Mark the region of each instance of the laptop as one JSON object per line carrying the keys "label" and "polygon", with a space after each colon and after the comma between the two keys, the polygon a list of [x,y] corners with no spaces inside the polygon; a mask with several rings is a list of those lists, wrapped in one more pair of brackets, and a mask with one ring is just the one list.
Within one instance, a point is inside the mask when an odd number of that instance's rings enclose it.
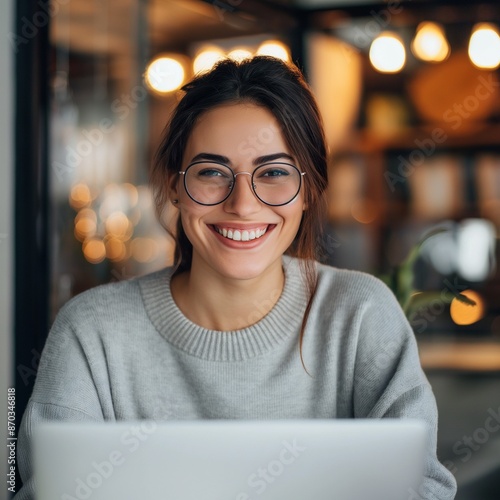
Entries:
{"label": "laptop", "polygon": [[422,478],[427,428],[423,422],[410,420],[317,420],[243,421],[227,420],[154,422],[150,421],[99,423],[72,423],[50,422],[39,424],[35,429],[33,441],[36,491],[38,500],[275,500],[402,500],[417,492]]}

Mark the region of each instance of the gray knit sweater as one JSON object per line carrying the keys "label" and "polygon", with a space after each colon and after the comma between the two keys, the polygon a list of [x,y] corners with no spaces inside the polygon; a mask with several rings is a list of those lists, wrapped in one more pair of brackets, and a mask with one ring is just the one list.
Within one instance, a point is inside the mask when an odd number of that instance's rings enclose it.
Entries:
{"label": "gray knit sweater", "polygon": [[[377,279],[366,274],[318,265],[319,280],[303,339],[303,357],[309,376],[301,364],[299,353],[299,332],[307,300],[304,283],[297,260],[284,257],[285,287],[277,303],[265,317],[248,328],[230,332],[211,331],[191,323],[177,307],[170,293],[171,268],[141,278],[97,287],[74,298],[62,308],[51,330],[43,352],[33,393],[23,418],[19,438],[19,468],[24,483],[15,500],[32,500],[34,495],[30,443],[33,427],[43,419],[81,421],[155,419],[262,419],[317,418],[419,418],[428,421],[431,431],[424,483],[421,490],[407,500],[453,499],[456,489],[454,477],[436,459],[437,410],[432,390],[421,369],[414,335],[391,291]],[[255,304],[256,310],[266,305]]]}

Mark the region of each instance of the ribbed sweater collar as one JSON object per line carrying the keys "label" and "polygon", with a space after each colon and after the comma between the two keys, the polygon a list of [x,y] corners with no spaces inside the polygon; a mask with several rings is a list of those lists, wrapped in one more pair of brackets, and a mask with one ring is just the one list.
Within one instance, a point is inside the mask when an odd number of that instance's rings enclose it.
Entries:
{"label": "ribbed sweater collar", "polygon": [[285,283],[281,296],[271,311],[258,322],[244,329],[228,332],[210,330],[197,325],[187,319],[175,303],[171,294],[170,283],[173,272],[173,268],[167,268],[147,276],[139,280],[144,305],[151,322],[157,330],[170,344],[192,356],[212,361],[243,361],[267,353],[292,337],[298,339],[301,323],[307,300],[306,286],[299,265],[298,260],[284,257]]}

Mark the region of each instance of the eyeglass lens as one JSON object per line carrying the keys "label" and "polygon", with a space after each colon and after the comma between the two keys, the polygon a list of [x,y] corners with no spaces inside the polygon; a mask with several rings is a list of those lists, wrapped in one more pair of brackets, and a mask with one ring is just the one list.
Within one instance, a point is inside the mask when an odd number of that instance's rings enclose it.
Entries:
{"label": "eyeglass lens", "polygon": [[[231,194],[236,177],[230,168],[222,164],[211,162],[196,162],[187,168],[184,175],[184,180],[186,191],[193,200],[204,205],[214,205],[223,202]],[[252,174],[252,188],[255,194],[263,203],[274,206],[284,205],[292,201],[298,194],[301,184],[301,173],[295,166],[285,163],[274,162],[257,167]]]}

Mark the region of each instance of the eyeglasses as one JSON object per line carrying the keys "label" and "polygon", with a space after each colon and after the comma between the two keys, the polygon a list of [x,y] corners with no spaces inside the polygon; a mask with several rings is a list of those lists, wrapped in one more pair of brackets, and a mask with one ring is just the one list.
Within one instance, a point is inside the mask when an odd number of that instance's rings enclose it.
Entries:
{"label": "eyeglasses", "polygon": [[305,172],[300,172],[298,168],[288,163],[272,162],[261,165],[252,172],[242,172],[234,173],[232,169],[225,164],[209,161],[199,161],[190,164],[185,170],[177,172],[184,176],[184,187],[190,198],[199,204],[207,206],[212,206],[222,203],[231,195],[238,175],[247,175],[251,177],[251,188],[256,197],[265,204],[271,206],[281,206],[292,202],[298,196]]}

